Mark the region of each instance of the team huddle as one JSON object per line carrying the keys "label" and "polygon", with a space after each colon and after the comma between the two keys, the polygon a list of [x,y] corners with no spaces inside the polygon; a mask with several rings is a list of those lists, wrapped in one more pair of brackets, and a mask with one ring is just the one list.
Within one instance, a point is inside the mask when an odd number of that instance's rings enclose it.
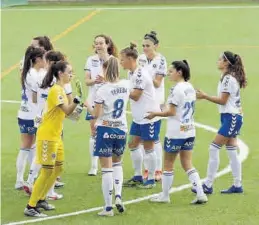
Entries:
{"label": "team huddle", "polygon": [[[54,210],[54,206],[46,201],[60,199],[64,197],[54,191],[54,187],[61,187],[65,184],[60,181],[60,176],[63,170],[64,154],[63,135],[63,122],[65,118],[78,121],[86,108],[86,119],[90,124],[91,136],[89,142],[89,151],[91,159],[91,165],[88,176],[96,176],[98,171],[98,159],[100,163],[102,176],[102,190],[105,204],[103,210],[97,214],[103,216],[114,216],[113,205],[113,191],[115,196],[115,205],[119,213],[123,213],[125,209],[122,199],[122,188],[150,189],[156,186],[156,182],[162,182],[162,192],[149,200],[151,202],[170,203],[169,193],[174,181],[174,164],[177,156],[180,156],[181,164],[192,185],[191,191],[197,194],[191,204],[204,204],[208,202],[207,194],[213,194],[213,185],[219,165],[219,151],[224,144],[228,153],[234,181],[232,187],[221,191],[222,194],[243,193],[241,171],[241,163],[238,157],[237,146],[237,136],[242,128],[243,119],[240,96],[240,89],[246,87],[246,77],[240,56],[228,51],[223,52],[219,57],[217,66],[220,72],[220,77],[217,96],[210,96],[200,90],[195,90],[190,82],[191,74],[189,65],[186,60],[173,61],[168,68],[166,58],[157,51],[159,43],[156,32],[152,31],[143,37],[143,53],[138,55],[137,46],[133,43],[118,52],[116,46],[111,38],[105,35],[97,35],[94,39],[94,54],[87,58],[85,66],[85,82],[88,87],[88,97],[86,101],[82,98],[80,82],[76,84],[77,96],[72,97],[71,81],[73,77],[72,67],[61,52],[55,51],[47,37],[37,37],[32,40],[31,45],[27,48],[24,59],[21,64],[21,74],[22,100],[18,115],[18,122],[21,134],[21,148],[17,158],[17,177],[15,189],[24,189],[31,197],[24,211],[25,216],[40,217],[47,217],[39,209]],[[209,159],[206,180],[202,183],[198,172],[192,164],[192,152],[196,139],[194,119],[196,99],[204,99],[219,105],[221,126],[216,136],[209,147]],[[123,181],[122,155],[128,145],[132,161],[134,173],[131,179]],[[163,147],[160,140],[161,119],[166,118],[167,127]],[[174,83],[165,101],[165,75]],[[129,101],[132,118],[130,130],[127,126],[127,106]],[[24,171],[28,160],[30,164],[30,171],[27,181],[24,183]],[[128,72],[128,79],[122,79],[120,75],[120,66]],[[164,158],[162,153],[164,148]]]}

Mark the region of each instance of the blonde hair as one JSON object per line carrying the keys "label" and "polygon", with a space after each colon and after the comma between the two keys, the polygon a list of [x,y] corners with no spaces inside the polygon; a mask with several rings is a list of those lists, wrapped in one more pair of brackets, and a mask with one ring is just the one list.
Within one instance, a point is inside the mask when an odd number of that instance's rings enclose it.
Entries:
{"label": "blonde hair", "polygon": [[105,69],[105,75],[104,73],[105,80],[112,83],[116,81],[119,77],[119,63],[117,58],[115,57],[110,57],[103,65],[103,69]]}

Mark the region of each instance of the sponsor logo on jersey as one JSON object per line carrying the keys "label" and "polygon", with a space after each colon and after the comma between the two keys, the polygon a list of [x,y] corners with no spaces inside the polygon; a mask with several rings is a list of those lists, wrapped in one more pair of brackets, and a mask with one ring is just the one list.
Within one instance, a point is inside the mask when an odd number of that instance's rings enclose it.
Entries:
{"label": "sponsor logo on jersey", "polygon": [[102,125],[104,126],[116,128],[121,127],[124,125],[122,121],[111,121],[103,120]]}
{"label": "sponsor logo on jersey", "polygon": [[99,60],[92,59],[92,67],[98,67],[99,65]]}
{"label": "sponsor logo on jersey", "polygon": [[104,133],[103,137],[104,139],[108,139],[109,138],[109,134],[107,132],[105,133]]}

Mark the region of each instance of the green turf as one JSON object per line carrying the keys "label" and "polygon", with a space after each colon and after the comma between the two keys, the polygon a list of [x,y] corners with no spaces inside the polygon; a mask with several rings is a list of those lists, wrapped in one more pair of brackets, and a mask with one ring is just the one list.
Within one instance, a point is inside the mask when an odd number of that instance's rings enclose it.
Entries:
{"label": "green turf", "polygon": [[[56,48],[66,53],[71,61],[77,76],[83,81],[84,76],[83,67],[87,56],[91,54],[91,45],[95,34],[104,33],[111,35],[118,47],[123,48],[132,40],[138,41],[140,47],[143,35],[151,30],[156,30],[161,43],[159,51],[166,56],[168,63],[176,59],[188,58],[192,71],[192,82],[196,88],[200,88],[211,94],[215,94],[219,75],[215,65],[219,54],[224,50],[232,50],[238,53],[243,57],[249,81],[248,88],[242,92],[242,100],[245,116],[241,137],[248,145],[250,149],[250,156],[243,165],[243,172],[245,195],[221,196],[218,191],[229,186],[232,180],[230,173],[218,179],[215,184],[215,195],[210,197],[208,205],[195,207],[188,204],[194,196],[187,190],[173,194],[171,198],[173,204],[165,205],[151,204],[147,201],[135,204],[128,205],[126,214],[117,216],[113,218],[99,218],[93,213],[42,222],[37,224],[88,224],[101,225],[126,224],[147,224],[204,225],[255,225],[259,224],[258,207],[258,168],[257,140],[259,131],[257,119],[259,106],[258,99],[259,91],[257,86],[259,81],[257,63],[259,56],[259,32],[256,28],[256,21],[259,21],[259,9],[233,9],[211,10],[202,10],[146,11],[135,11],[131,10],[123,11],[103,11],[55,43]],[[48,214],[53,215],[86,209],[103,205],[103,199],[101,193],[101,177],[90,177],[86,175],[89,165],[88,143],[89,131],[89,124],[82,119],[78,124],[67,120],[64,125],[66,160],[63,178],[67,185],[60,192],[64,194],[65,198],[55,203],[57,210]],[[2,72],[19,61],[23,55],[25,49],[33,36],[45,34],[52,37],[61,32],[89,13],[89,11],[46,11],[10,12],[2,11]],[[2,103],[2,168],[1,203],[2,223],[25,220],[23,213],[28,198],[23,192],[14,191],[15,175],[15,164],[19,146],[19,132],[16,119],[18,105]],[[205,176],[208,157],[208,145],[212,141],[214,134],[198,128],[194,157],[194,163],[203,178]],[[198,102],[195,116],[197,121],[215,127],[219,127],[219,116],[216,105],[205,102]],[[19,74],[17,69],[3,78],[1,92],[3,100],[20,100]],[[138,191],[134,189],[123,189],[124,200],[129,200],[160,191],[162,186],[158,185],[153,191]],[[175,169],[175,187],[189,182],[178,162]],[[131,163],[128,150],[124,158],[124,168],[125,178],[129,178],[132,173]],[[225,149],[221,154],[221,169],[227,165],[227,159]],[[166,78],[166,90],[172,85]],[[164,137],[165,123],[162,130],[161,139]]]}

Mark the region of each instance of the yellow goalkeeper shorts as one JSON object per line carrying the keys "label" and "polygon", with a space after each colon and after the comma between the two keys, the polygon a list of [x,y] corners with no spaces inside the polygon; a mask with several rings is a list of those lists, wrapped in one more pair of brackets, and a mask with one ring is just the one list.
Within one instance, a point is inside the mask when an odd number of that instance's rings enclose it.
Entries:
{"label": "yellow goalkeeper shorts", "polygon": [[55,142],[57,141],[49,141],[41,140],[37,140],[36,143],[36,150],[37,148],[36,157],[36,162],[37,164],[46,165],[55,165],[56,161],[61,162],[65,161],[64,160],[64,147],[63,142],[62,140]]}

